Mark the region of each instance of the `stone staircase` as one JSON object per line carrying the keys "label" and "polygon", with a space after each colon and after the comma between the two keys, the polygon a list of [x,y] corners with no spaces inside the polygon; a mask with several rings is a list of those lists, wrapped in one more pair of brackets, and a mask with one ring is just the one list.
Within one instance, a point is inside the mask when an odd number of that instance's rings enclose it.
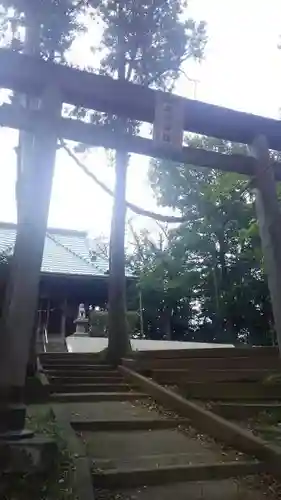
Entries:
{"label": "stone staircase", "polygon": [[40,356],[41,363],[50,383],[51,400],[58,402],[101,401],[126,401],[144,397],[142,393],[136,391],[125,381],[123,376],[117,370],[106,364],[99,361],[96,356],[91,354],[69,353],[65,354],[45,353]]}
{"label": "stone staircase", "polygon": [[37,340],[37,352],[42,353],[67,353],[68,351],[66,342],[65,338],[60,335],[52,335],[54,334],[48,335],[46,331],[41,337],[41,338]]}
{"label": "stone staircase", "polygon": [[[85,353],[45,353],[40,356],[41,362],[50,384],[51,401],[55,412],[65,421],[85,450],[85,456],[79,448],[73,455],[83,462],[82,469],[85,483],[85,468],[89,468],[90,489],[93,487],[95,500],[125,499],[152,500],[159,498],[163,500],[172,500],[176,495],[178,500],[192,499],[227,500],[259,500],[268,498],[263,490],[252,481],[263,469],[263,463],[235,450],[226,450],[194,429],[191,420],[176,415],[168,410],[160,410],[148,396],[129,383],[122,370],[114,368],[100,361],[97,355]],[[248,475],[252,477],[250,486],[247,482]],[[84,498],[93,498],[91,493]],[[73,438],[68,442],[73,446]]]}

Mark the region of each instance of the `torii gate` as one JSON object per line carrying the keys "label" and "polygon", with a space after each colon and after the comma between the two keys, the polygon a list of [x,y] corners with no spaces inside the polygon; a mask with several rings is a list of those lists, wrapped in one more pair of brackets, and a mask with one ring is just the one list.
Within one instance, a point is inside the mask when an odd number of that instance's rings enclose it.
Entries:
{"label": "torii gate", "polygon": [[[0,335],[0,403],[11,397],[11,392],[15,392],[17,401],[24,386],[30,339],[37,300],[40,272],[47,222],[57,144],[58,138],[70,139],[94,146],[101,146],[197,166],[214,168],[256,177],[256,204],[262,242],[266,263],[269,286],[279,347],[281,351],[281,220],[274,180],[281,180],[281,164],[270,162],[268,148],[281,151],[281,122],[167,94],[130,83],[70,68],[4,49],[0,49],[0,87],[41,99],[41,109],[34,111],[5,104],[0,107],[0,125],[32,132],[35,136],[32,166],[26,174],[23,190],[24,219],[17,239],[26,250],[23,257],[16,244],[14,252],[15,265],[12,270],[14,280],[12,322],[9,335]],[[61,116],[63,102],[144,122],[155,123],[154,140],[131,136],[125,133],[109,132],[98,126],[67,118]],[[252,152],[249,156],[237,155],[228,155],[182,146],[182,134],[183,130],[249,145]],[[165,130],[163,119],[166,103],[171,110],[176,110],[176,118],[169,125],[170,130]],[[23,294],[21,284],[29,281],[30,294]],[[0,404],[0,421],[6,420],[1,418],[7,409]],[[21,360],[16,366],[11,366],[11,359]],[[19,343],[19,335],[25,340]]]}

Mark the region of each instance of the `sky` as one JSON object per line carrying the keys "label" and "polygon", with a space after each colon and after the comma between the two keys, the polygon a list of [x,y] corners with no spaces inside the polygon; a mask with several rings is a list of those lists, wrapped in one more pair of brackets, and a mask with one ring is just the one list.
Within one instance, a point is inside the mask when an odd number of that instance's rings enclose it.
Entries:
{"label": "sky", "polygon": [[[185,69],[191,78],[199,79],[195,98],[203,101],[278,119],[281,106],[281,52],[277,48],[281,31],[280,0],[190,0],[187,15],[199,20],[203,19],[207,22],[209,39],[205,54],[205,58],[200,67],[188,62]],[[50,207],[48,225],[52,227],[86,230],[93,236],[109,235],[112,204],[111,199],[82,172],[64,152],[58,151]],[[15,191],[16,160],[14,149],[17,142],[17,133],[3,128],[0,130],[1,150],[0,177],[0,221],[16,222]],[[134,155],[129,168],[127,187],[127,199],[147,209],[170,213],[169,208],[158,208],[147,179],[148,159],[142,156]],[[101,149],[93,151],[85,157],[85,162],[99,178],[107,183],[112,188],[114,184],[114,170],[107,165],[105,152]],[[74,43],[71,59],[82,66],[91,62],[92,55],[89,48],[93,33],[86,37]],[[192,98],[194,94],[194,85],[183,77],[178,83],[177,91],[181,96]],[[155,230],[155,225],[146,218],[133,216],[133,223],[136,229],[145,228]]]}

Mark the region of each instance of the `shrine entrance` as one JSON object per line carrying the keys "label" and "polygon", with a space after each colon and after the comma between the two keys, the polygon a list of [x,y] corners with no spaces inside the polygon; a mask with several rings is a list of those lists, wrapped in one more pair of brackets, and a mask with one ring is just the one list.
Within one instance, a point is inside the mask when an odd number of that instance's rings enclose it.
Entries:
{"label": "shrine entrance", "polygon": [[[250,176],[256,199],[256,206],[279,347],[281,350],[281,224],[280,211],[276,193],[275,181],[281,180],[281,165],[275,162],[270,150],[281,151],[281,122],[183,98],[107,77],[97,75],[45,61],[1,48],[0,53],[0,86],[40,100],[40,109],[29,109],[13,104],[3,104],[0,108],[0,126],[23,130],[34,135],[33,152],[29,168],[22,172],[22,186],[20,194],[23,209],[17,235],[13,260],[11,292],[5,327],[0,338],[0,388],[4,391],[12,386],[20,389],[24,387],[31,335],[38,296],[40,272],[48,215],[57,145],[64,147],[64,140],[73,140],[92,146],[97,146],[169,160],[189,165],[231,171]],[[152,140],[118,131],[112,132],[94,124],[62,117],[62,106],[65,103],[155,125]],[[248,155],[225,155],[200,149],[183,146],[183,131],[187,131],[248,145]],[[124,278],[116,272],[114,279]],[[121,349],[127,350],[124,341]]]}

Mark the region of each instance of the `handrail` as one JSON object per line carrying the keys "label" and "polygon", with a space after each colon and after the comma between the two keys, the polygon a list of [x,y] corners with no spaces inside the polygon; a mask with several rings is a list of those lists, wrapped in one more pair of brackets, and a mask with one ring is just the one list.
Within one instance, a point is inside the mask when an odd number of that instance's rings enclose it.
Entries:
{"label": "handrail", "polygon": [[43,341],[43,346],[44,352],[47,352],[47,348],[46,347],[48,343],[48,337],[47,330],[44,326],[43,331],[43,335],[42,333]]}
{"label": "handrail", "polygon": [[[43,328],[42,334],[41,335],[41,339],[43,347],[43,351],[44,353],[48,352],[52,352],[57,351],[55,347],[59,345],[63,347],[68,352],[68,348],[65,337],[64,338],[57,336],[57,338],[53,339],[51,334],[50,338],[50,340],[48,336],[48,332],[47,328]],[[53,344],[54,340],[55,342],[54,346]]]}

